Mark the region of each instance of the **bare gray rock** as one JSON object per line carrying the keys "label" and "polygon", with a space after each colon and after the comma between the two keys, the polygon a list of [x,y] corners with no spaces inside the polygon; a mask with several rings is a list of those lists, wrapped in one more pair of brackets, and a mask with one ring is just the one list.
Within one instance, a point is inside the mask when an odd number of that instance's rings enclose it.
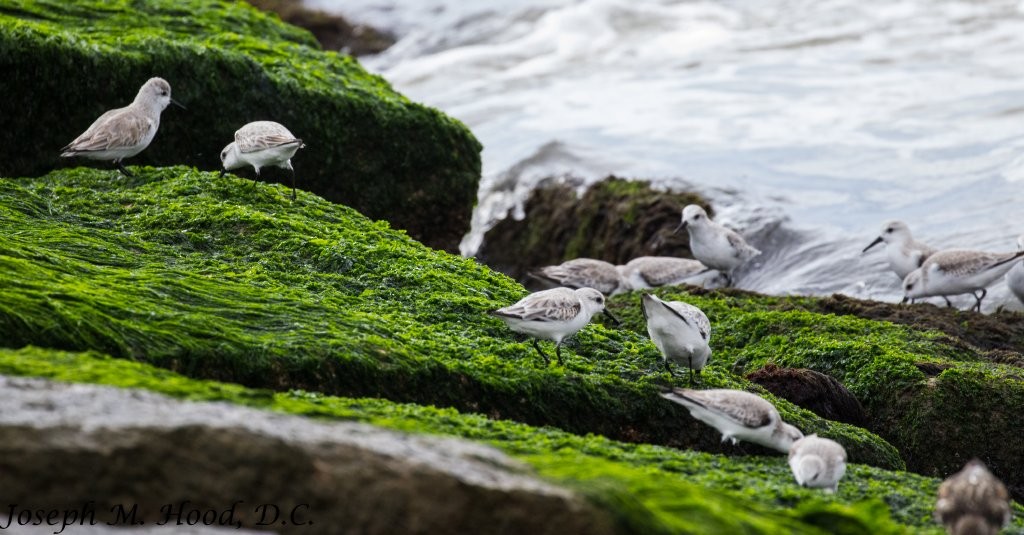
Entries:
{"label": "bare gray rock", "polygon": [[142,529],[162,526],[176,532],[205,527],[260,529],[284,533],[531,533],[611,533],[614,529],[610,517],[568,491],[535,478],[526,467],[492,448],[462,440],[409,435],[358,423],[318,421],[225,404],[185,402],[142,391],[0,376],[0,490],[0,528],[38,521],[52,533],[61,529],[65,511],[78,517],[64,532],[74,534],[81,524]]}

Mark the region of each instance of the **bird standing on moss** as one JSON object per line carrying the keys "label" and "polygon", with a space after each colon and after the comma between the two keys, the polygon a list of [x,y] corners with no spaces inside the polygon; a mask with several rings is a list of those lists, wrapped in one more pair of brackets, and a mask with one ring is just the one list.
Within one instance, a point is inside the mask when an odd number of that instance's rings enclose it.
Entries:
{"label": "bird standing on moss", "polygon": [[838,483],[845,473],[846,468],[847,454],[843,446],[832,440],[812,434],[798,440],[790,447],[788,463],[798,484],[805,487],[825,489],[827,492],[834,493],[838,490]]}
{"label": "bird standing on moss", "polygon": [[533,346],[546,364],[550,364],[549,358],[540,348],[536,338],[554,341],[558,363],[561,365],[560,345],[564,339],[574,334],[587,325],[595,314],[603,312],[615,322],[619,321],[605,309],[605,298],[600,292],[592,288],[555,288],[530,294],[513,305],[489,312],[501,319],[514,331],[534,337]]}
{"label": "bird standing on moss", "polygon": [[987,292],[986,288],[1009,271],[1017,260],[1024,256],[1024,250],[1010,253],[995,253],[966,250],[945,250],[933,254],[917,269],[909,273],[903,281],[904,303],[914,298],[940,296],[951,306],[948,296],[970,293],[976,298],[976,304],[971,308],[981,313],[981,303]]}
{"label": "bird standing on moss", "polygon": [[696,390],[676,388],[661,394],[664,398],[686,407],[694,418],[708,424],[722,433],[722,441],[729,439],[734,444],[741,440],[761,445],[787,454],[793,443],[803,437],[802,431],[783,421],[776,408],[768,401],[755,394],[740,390],[724,389]]}
{"label": "bird standing on moss", "polygon": [[699,373],[706,364],[711,354],[709,343],[711,325],[706,315],[698,308],[685,302],[677,301],[666,302],[651,294],[644,294],[641,299],[642,310],[650,337],[662,354],[665,368],[671,374],[670,361],[688,367],[690,371],[690,385],[694,380],[694,371]]}
{"label": "bird standing on moss", "polygon": [[158,130],[162,111],[171,103],[183,108],[181,104],[171,98],[171,88],[168,82],[161,78],[155,77],[148,80],[139,90],[133,102],[126,107],[110,110],[98,117],[87,130],[62,149],[61,157],[70,157],[79,156],[94,160],[113,161],[122,173],[129,177],[133,176],[122,164],[123,159],[133,157],[148,147]]}
{"label": "bird standing on moss", "polygon": [[728,284],[732,284],[731,271],[762,253],[761,251],[751,246],[737,233],[710,219],[704,209],[697,205],[692,204],[685,207],[682,213],[682,221],[677,229],[686,228],[690,239],[690,248],[695,258],[710,268],[718,270],[725,274]]}
{"label": "bird standing on moss", "polygon": [[972,459],[960,471],[946,479],[940,486],[935,511],[935,518],[943,524],[950,535],[994,535],[1010,522],[1011,514],[1008,491],[1001,481],[992,474],[980,460]]}
{"label": "bird standing on moss", "polygon": [[220,154],[223,167],[221,177],[228,171],[250,165],[254,167],[257,177],[252,181],[255,188],[261,167],[274,166],[289,170],[292,178],[292,199],[296,199],[295,173],[290,160],[300,148],[306,147],[304,142],[293,135],[289,130],[279,123],[271,121],[255,121],[245,125],[235,132],[235,141],[227,145]]}

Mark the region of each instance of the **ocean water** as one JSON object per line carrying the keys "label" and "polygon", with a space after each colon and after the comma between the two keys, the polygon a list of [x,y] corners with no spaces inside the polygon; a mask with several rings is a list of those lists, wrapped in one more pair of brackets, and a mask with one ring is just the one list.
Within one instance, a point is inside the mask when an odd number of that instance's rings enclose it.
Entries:
{"label": "ocean water", "polygon": [[[467,124],[484,145],[482,181],[472,231],[462,243],[463,254],[474,254],[484,232],[497,218],[522,216],[521,204],[541,177],[570,174],[593,180],[611,174],[652,180],[662,188],[694,188],[710,196],[723,222],[739,230],[766,253],[737,279],[740,287],[773,294],[844,294],[893,301],[900,299],[899,281],[888,269],[881,247],[861,255],[887,219],[906,220],[916,238],[937,247],[1013,251],[1024,221],[1024,1],[843,0],[676,1],[664,0],[305,0],[309,4],[394,32],[400,40],[387,52],[360,60],[411,98],[442,110]],[[985,308],[1022,308],[1001,282],[991,290]],[[955,300],[964,307],[971,297]]]}

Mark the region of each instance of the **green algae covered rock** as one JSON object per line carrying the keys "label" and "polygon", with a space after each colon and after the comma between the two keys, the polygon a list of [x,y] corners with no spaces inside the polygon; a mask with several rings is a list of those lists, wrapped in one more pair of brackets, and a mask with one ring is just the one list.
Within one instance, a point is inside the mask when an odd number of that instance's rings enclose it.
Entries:
{"label": "green algae covered rock", "polygon": [[[632,441],[740,453],[713,430],[689,417],[684,409],[658,396],[661,387],[686,381],[671,378],[661,369],[659,352],[645,336],[596,324],[586,327],[564,351],[566,367],[545,367],[530,345],[485,312],[518,300],[525,292],[517,283],[470,260],[430,249],[349,209],[302,192],[294,203],[281,185],[250,189],[245,180],[181,167],[159,169],[141,168],[133,180],[95,169],[63,170],[36,179],[0,180],[0,217],[5,223],[5,239],[0,242],[0,268],[6,283],[0,287],[0,338],[11,348],[28,344],[81,351],[96,350],[115,357],[143,361],[193,376],[279,390],[295,388],[346,396],[369,396],[458,408],[495,417]],[[855,461],[887,468],[904,467],[894,447],[864,429],[825,420],[782,400],[774,399],[784,417],[806,432],[815,432],[842,441]],[[706,385],[758,389],[723,366],[712,366],[703,374]]]}
{"label": "green algae covered rock", "polygon": [[[772,365],[815,370],[839,379],[863,404],[870,420],[866,427],[898,448],[910,471],[944,477],[959,470],[971,457],[980,457],[1020,500],[1024,495],[1024,452],[1020,438],[1024,423],[1024,375],[1020,367],[1022,346],[1004,345],[998,353],[979,349],[933,327],[954,323],[969,327],[980,344],[987,331],[990,340],[1015,340],[1024,333],[1006,333],[1010,326],[1021,325],[1019,314],[1003,314],[995,319],[976,314],[924,305],[902,306],[863,302],[848,298],[769,297],[736,290],[707,291],[696,289],[659,292],[661,296],[686,301],[704,310],[714,327],[711,339],[713,361],[744,374]],[[637,332],[645,332],[643,320],[625,297],[612,299],[613,311]],[[880,308],[888,308],[899,324],[867,318],[881,316]]]}
{"label": "green algae covered rock", "polygon": [[[452,410],[366,398],[342,398],[298,390],[283,392],[250,389],[230,384],[190,379],[169,371],[92,352],[76,353],[30,347],[19,350],[0,349],[0,375],[39,376],[59,380],[145,389],[189,400],[220,401],[325,419],[363,422],[412,433],[451,436],[483,442],[498,448],[528,464],[536,474],[579,493],[615,518],[618,533],[701,533],[708,534],[845,533],[849,534],[942,533],[931,517],[939,479],[851,464],[835,496],[796,486],[783,457],[735,457],[618,442],[594,435],[580,436],[546,427],[535,427]],[[1015,505],[1015,520],[1008,533],[1024,533],[1024,508]]]}
{"label": "green algae covered rock", "polygon": [[[0,4],[0,114],[5,125],[0,136],[0,176],[36,176],[66,163],[58,162],[59,150],[107,109],[128,105],[146,79],[157,75],[169,80],[175,98],[189,108],[165,110],[159,132],[149,148],[126,164],[186,164],[209,170],[218,169],[220,150],[233,139],[233,132],[248,121],[267,119],[280,122],[308,144],[294,159],[299,187],[351,206],[376,219],[385,219],[431,246],[454,250],[468,227],[480,173],[480,144],[461,123],[399,95],[382,79],[369,74],[351,57],[321,51],[310,33],[288,25],[241,2],[194,0],[10,0]],[[268,168],[265,179],[280,180],[286,176]]]}

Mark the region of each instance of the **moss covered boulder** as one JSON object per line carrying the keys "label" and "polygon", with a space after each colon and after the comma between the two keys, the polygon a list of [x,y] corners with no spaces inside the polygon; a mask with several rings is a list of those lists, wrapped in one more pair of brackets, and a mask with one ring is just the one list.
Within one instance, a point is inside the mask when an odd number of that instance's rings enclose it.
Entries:
{"label": "moss covered boulder", "polygon": [[[713,291],[696,289],[659,292],[663,297],[683,300],[703,309],[713,324],[711,360],[742,374],[773,367],[806,368],[834,377],[852,392],[868,412],[866,428],[882,436],[898,448],[911,471],[941,477],[957,471],[972,457],[981,458],[1006,484],[1018,499],[1024,498],[1024,449],[1019,438],[1024,427],[1024,370],[1021,365],[1021,348],[1005,341],[1020,339],[1020,314],[1005,313],[992,317],[925,304],[905,306],[858,301],[850,298],[770,297],[732,289]],[[645,332],[644,321],[627,296],[611,299],[616,314],[638,332]],[[952,336],[954,324],[974,328],[973,339],[999,345],[998,351],[985,350]],[[892,319],[903,318],[899,323],[878,320],[885,308]],[[935,329],[946,325],[946,332]]]}
{"label": "moss covered boulder", "polygon": [[[480,174],[480,144],[463,125],[437,111],[409,101],[378,77],[368,74],[352,57],[322,51],[311,34],[240,2],[193,0],[13,0],[0,3],[0,115],[5,123],[0,139],[0,176],[36,176],[59,166],[81,164],[58,162],[59,149],[81,133],[105,110],[128,104],[146,79],[158,75],[170,81],[174,97],[189,108],[165,110],[160,130],[149,148],[126,164],[187,164],[211,170],[220,168],[219,151],[232,140],[234,131],[250,120],[278,120],[308,144],[294,159],[299,187],[357,208],[372,218],[386,220],[432,246],[454,250],[468,227]],[[263,178],[277,182],[288,175],[270,168]],[[106,179],[117,182],[122,178],[111,172]]]}
{"label": "moss covered boulder", "polygon": [[[113,358],[94,352],[77,353],[30,347],[18,350],[0,349],[0,374],[144,389],[182,399],[226,402],[326,420],[356,421],[416,435],[440,435],[468,439],[494,446],[529,466],[519,477],[539,476],[578,495],[613,518],[613,529],[618,533],[655,534],[692,533],[715,534],[893,534],[942,532],[931,516],[939,480],[908,473],[889,471],[857,464],[850,465],[836,495],[796,486],[783,456],[753,456],[733,457],[647,445],[622,443],[593,435],[579,436],[548,427],[535,427],[446,409],[367,398],[345,398],[298,390],[279,392],[249,389],[236,385],[192,379],[142,363]],[[9,443],[0,444],[0,467],[12,459],[11,452],[31,448]],[[1024,508],[1014,504],[1016,518],[1007,533],[1024,533]],[[29,473],[34,465],[13,467],[3,473]],[[197,487],[184,490],[185,498],[208,499],[206,494],[189,496]],[[39,488],[36,497],[56,489]],[[177,475],[160,473],[157,477],[175,479]],[[120,497],[133,497],[131,486]],[[18,421],[18,412],[5,416]],[[448,503],[456,514],[460,509]],[[33,484],[22,480],[19,486]]]}
{"label": "moss covered boulder", "polygon": [[[74,350],[97,350],[116,357],[140,360],[202,378],[226,380],[263,388],[298,388],[330,394],[377,397],[458,408],[501,418],[633,441],[701,448],[708,451],[741,453],[678,406],[659,397],[660,387],[686,383],[664,373],[657,350],[645,336],[596,324],[585,328],[563,352],[566,367],[545,367],[529,343],[486,312],[518,300],[526,293],[520,285],[476,262],[428,248],[345,207],[302,192],[293,204],[284,186],[250,189],[242,179],[180,167],[159,169],[140,168],[138,178],[111,182],[106,171],[81,168],[55,172],[40,178],[0,181],[0,212],[7,238],[0,243],[0,268],[8,282],[0,288],[0,337],[12,348],[27,344]],[[904,465],[893,446],[860,428],[825,420],[782,400],[775,400],[786,418],[808,432],[816,432],[843,441],[856,461],[894,469]],[[723,367],[712,367],[704,373],[707,385],[757,388]]]}
{"label": "moss covered boulder", "polygon": [[522,281],[529,270],[581,257],[595,258],[622,265],[638,256],[671,256],[692,258],[687,233],[673,233],[680,221],[682,208],[689,204],[699,204],[714,214],[706,200],[693,193],[661,191],[652,187],[649,182],[622,179],[612,176],[592,185],[581,195],[577,194],[577,184],[552,179],[532,192],[525,205],[525,218],[521,221],[508,216],[487,232],[476,257],[489,266]]}

